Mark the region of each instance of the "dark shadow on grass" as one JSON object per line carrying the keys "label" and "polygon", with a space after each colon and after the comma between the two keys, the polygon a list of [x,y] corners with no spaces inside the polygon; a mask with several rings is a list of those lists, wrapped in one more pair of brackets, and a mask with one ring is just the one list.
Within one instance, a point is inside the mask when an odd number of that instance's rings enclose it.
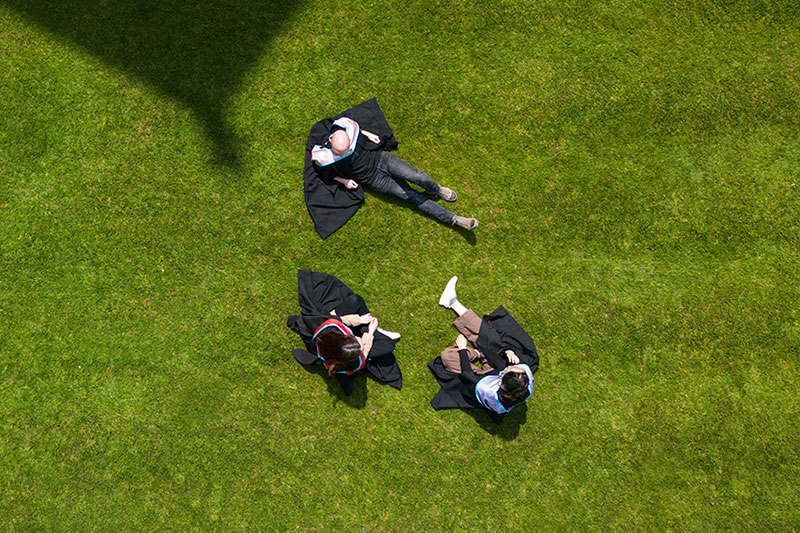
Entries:
{"label": "dark shadow on grass", "polygon": [[318,375],[325,381],[329,394],[334,400],[334,404],[341,401],[350,407],[357,409],[362,409],[366,404],[367,394],[366,377],[362,375],[357,377],[353,384],[353,392],[350,396],[346,395],[341,385],[335,377],[328,375],[327,371],[321,365],[312,364],[308,365],[301,365],[307,372]]}
{"label": "dark shadow on grass", "polygon": [[500,424],[496,424],[490,417],[488,413],[485,409],[464,409],[487,433],[497,436],[505,440],[513,440],[518,436],[520,428],[527,420],[527,405],[523,404],[513,409],[505,415],[504,419]]}
{"label": "dark shadow on grass", "polygon": [[[432,218],[418,211],[410,204],[396,197],[377,192],[370,189],[364,188],[365,192],[389,204],[403,208],[411,209],[420,216],[431,221],[436,224],[445,225]],[[476,239],[474,232],[457,227],[449,226],[452,229],[461,235],[469,244],[474,246],[476,243]]]}
{"label": "dark shadow on grass", "polygon": [[238,91],[243,79],[299,4],[296,0],[0,0],[2,4],[20,13],[40,26],[75,43],[103,61],[139,78],[163,94],[189,107],[203,123],[217,162],[234,167],[239,165],[239,144],[231,126],[225,119],[225,108],[230,97]]}

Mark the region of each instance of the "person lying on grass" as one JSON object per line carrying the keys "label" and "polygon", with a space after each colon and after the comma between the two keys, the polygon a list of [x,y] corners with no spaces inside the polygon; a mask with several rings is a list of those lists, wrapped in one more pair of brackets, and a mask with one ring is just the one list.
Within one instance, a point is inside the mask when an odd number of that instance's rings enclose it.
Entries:
{"label": "person lying on grass", "polygon": [[446,285],[438,304],[454,311],[459,317],[452,323],[459,333],[453,345],[442,351],[439,357],[430,362],[429,367],[442,388],[430,403],[437,409],[482,407],[488,410],[493,420],[499,423],[507,412],[528,400],[533,392],[534,374],[538,368],[539,358],[533,340],[502,306],[482,319],[472,310],[467,308],[458,300],[455,288],[458,277],[453,277]]}
{"label": "person lying on grass", "polygon": [[420,211],[447,225],[453,225],[469,230],[475,229],[479,222],[474,218],[461,217],[446,209],[411,187],[408,182],[421,186],[426,193],[437,196],[449,202],[456,202],[457,196],[453,190],[439,185],[425,173],[387,151],[366,149],[364,144],[368,141],[378,146],[382,140],[378,135],[360,128],[359,122],[347,117],[341,117],[333,122],[326,141],[321,145],[315,145],[312,149],[311,156],[314,164],[333,173],[333,179],[348,189],[357,189],[361,184],[378,192],[396,197],[409,203]]}
{"label": "person lying on grass", "polygon": [[354,379],[365,370],[381,381],[400,390],[402,383],[402,376],[393,351],[400,334],[379,328],[377,319],[371,315],[362,297],[351,290],[334,276],[309,270],[299,270],[298,275],[298,296],[302,314],[289,316],[286,325],[301,336],[307,349],[296,349],[291,352],[298,362],[304,365],[322,365],[329,375],[336,377],[347,395],[352,393]]}

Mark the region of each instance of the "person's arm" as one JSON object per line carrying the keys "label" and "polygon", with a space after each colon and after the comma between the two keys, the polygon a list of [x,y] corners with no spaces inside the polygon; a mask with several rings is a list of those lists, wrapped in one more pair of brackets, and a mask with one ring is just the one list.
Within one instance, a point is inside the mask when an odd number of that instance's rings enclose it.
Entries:
{"label": "person's arm", "polygon": [[355,180],[342,178],[337,176],[337,177],[332,178],[336,181],[340,183],[346,187],[348,189],[357,189],[359,185]]}
{"label": "person's arm", "polygon": [[[344,315],[340,317],[343,323],[350,327],[354,327],[370,323],[373,318],[370,314],[361,315],[355,314],[350,314],[348,315]],[[334,314],[335,310],[330,313]]]}
{"label": "person's arm", "polygon": [[380,142],[380,137],[377,135],[373,133],[363,129],[361,129],[361,133],[365,135],[371,142],[375,144],[379,144]]}
{"label": "person's arm", "polygon": [[362,344],[365,357],[368,357],[374,341],[374,335],[377,328],[378,322],[376,318],[371,318],[369,322],[368,331],[364,333],[361,337]]}
{"label": "person's arm", "polygon": [[[354,120],[348,117],[342,117],[334,122],[337,123],[342,127],[346,129],[349,128],[360,128],[360,125]],[[348,134],[349,136],[349,131]]]}
{"label": "person's arm", "polygon": [[501,369],[505,368],[509,365],[509,361],[506,358],[506,351],[484,351],[483,354],[486,358],[491,366],[496,369]]}
{"label": "person's arm", "polygon": [[474,389],[474,388],[479,380],[479,378],[472,369],[469,357],[469,352],[465,349],[459,349],[459,354],[461,371],[458,375],[461,381]]}
{"label": "person's arm", "polygon": [[374,340],[374,334],[367,332],[361,336],[361,340],[363,348],[363,353],[365,357],[369,357],[369,354],[372,348]]}
{"label": "person's arm", "polygon": [[[348,315],[343,315],[339,317],[344,324],[348,326],[353,327],[361,325],[361,320],[359,315],[355,314]],[[330,313],[334,314],[335,310]]]}

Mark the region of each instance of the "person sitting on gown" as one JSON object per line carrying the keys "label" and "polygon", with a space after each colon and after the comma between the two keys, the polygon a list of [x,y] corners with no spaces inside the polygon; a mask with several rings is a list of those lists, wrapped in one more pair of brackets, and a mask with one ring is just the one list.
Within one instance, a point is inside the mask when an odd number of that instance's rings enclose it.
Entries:
{"label": "person sitting on gown", "polygon": [[299,270],[298,275],[298,297],[301,309],[301,315],[292,315],[287,318],[287,326],[301,336],[306,348],[291,350],[295,358],[301,365],[322,365],[328,374],[336,377],[347,395],[352,393],[354,379],[365,371],[380,381],[398,389],[402,387],[402,375],[393,352],[399,333],[384,330],[378,326],[378,320],[371,315],[363,298],[334,276],[309,270]]}
{"label": "person sitting on gown", "polygon": [[[361,316],[354,314],[341,317],[341,321],[334,318],[328,319],[319,326],[314,333],[312,340],[316,349],[316,354],[330,376],[336,373],[351,375],[358,372],[364,368],[372,346],[378,321],[369,314]],[[367,324],[369,329],[360,336],[356,336],[348,326],[357,326]]]}
{"label": "person sitting on gown", "polygon": [[454,277],[448,282],[438,304],[454,311],[459,317],[452,323],[459,333],[454,343],[441,352],[440,356],[430,362],[429,366],[442,387],[431,403],[436,409],[482,407],[488,410],[492,419],[499,423],[503,415],[529,399],[533,393],[534,373],[538,367],[539,358],[532,339],[502,306],[482,319],[472,310],[467,308],[458,300],[455,288],[458,277]]}

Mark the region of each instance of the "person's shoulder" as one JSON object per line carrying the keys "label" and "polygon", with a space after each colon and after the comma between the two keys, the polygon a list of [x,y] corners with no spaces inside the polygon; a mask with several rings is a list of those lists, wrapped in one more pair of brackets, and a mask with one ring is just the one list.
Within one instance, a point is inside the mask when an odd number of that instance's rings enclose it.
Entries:
{"label": "person's shoulder", "polygon": [[344,124],[354,125],[358,125],[358,122],[351,118],[347,117],[340,117],[340,118],[335,121],[334,120],[334,125],[340,125],[340,127]]}
{"label": "person's shoulder", "polygon": [[331,164],[334,160],[333,153],[331,149],[320,145],[315,145],[312,149],[311,158],[312,162],[320,166],[326,166]]}

